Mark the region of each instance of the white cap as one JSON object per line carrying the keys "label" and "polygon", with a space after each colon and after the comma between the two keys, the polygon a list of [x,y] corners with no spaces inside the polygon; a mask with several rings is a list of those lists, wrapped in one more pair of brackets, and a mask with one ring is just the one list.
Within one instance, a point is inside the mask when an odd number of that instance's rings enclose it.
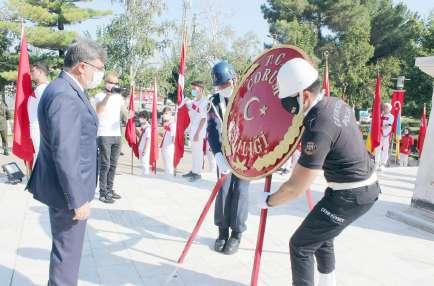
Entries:
{"label": "white cap", "polygon": [[278,87],[279,89],[279,95],[278,95],[280,99],[288,97],[296,97],[299,93],[307,88],[315,82],[318,78],[318,71],[307,61],[302,58],[295,58],[290,60],[281,66],[277,76]]}

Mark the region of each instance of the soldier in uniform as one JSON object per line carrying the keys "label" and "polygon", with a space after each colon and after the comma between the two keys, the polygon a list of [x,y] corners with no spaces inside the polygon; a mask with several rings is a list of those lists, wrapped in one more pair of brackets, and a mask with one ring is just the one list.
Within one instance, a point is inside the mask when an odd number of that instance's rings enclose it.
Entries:
{"label": "soldier in uniform", "polygon": [[309,188],[317,176],[323,172],[328,185],[323,197],[311,211],[290,239],[290,251],[293,285],[298,286],[314,286],[314,256],[316,259],[320,286],[336,286],[335,269],[334,238],[338,236],[345,228],[369,210],[378,198],[380,191],[377,179],[373,160],[366,150],[360,130],[351,107],[341,100],[335,97],[324,97],[317,71],[306,60],[299,58],[291,59],[281,67],[277,77],[279,89],[279,97],[284,107],[289,113],[298,114],[299,110],[304,113],[305,117],[303,123],[305,130],[301,139],[301,155],[288,181],[281,185],[277,192],[271,194],[263,192],[258,193],[258,203],[261,208],[273,207],[293,200]]}
{"label": "soldier in uniform", "polygon": [[248,214],[248,195],[249,181],[241,179],[230,173],[229,167],[222,153],[221,136],[223,117],[225,113],[229,98],[232,94],[235,83],[235,74],[231,66],[225,60],[215,64],[212,70],[213,84],[217,91],[210,99],[210,104],[207,122],[207,134],[210,147],[214,155],[219,170],[221,174],[229,174],[223,185],[217,197],[215,205],[214,221],[219,230],[219,235],[215,242],[214,250],[226,254],[232,254],[238,251],[242,233],[246,230],[246,222]]}
{"label": "soldier in uniform", "polygon": [[3,154],[7,156],[9,155],[8,143],[7,138],[7,131],[8,127],[7,122],[10,118],[10,113],[6,104],[1,98],[0,100],[0,132],[2,143],[3,150]]}

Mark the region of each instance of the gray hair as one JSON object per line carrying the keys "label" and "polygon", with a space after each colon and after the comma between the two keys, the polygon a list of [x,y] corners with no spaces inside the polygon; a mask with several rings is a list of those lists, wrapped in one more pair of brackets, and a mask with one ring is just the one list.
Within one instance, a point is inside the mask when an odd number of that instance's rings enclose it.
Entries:
{"label": "gray hair", "polygon": [[83,39],[79,39],[71,44],[68,48],[65,55],[64,62],[64,68],[68,69],[73,67],[80,62],[88,62],[97,59],[102,60],[100,61],[105,62],[107,56],[106,52],[100,45],[93,41]]}

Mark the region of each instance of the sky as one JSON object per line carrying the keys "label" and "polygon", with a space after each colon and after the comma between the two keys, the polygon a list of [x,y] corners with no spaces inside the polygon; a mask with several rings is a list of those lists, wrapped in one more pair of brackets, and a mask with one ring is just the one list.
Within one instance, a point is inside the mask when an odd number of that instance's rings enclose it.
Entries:
{"label": "sky", "polygon": [[[260,6],[268,1],[265,0],[191,0],[192,4],[192,14],[197,13],[200,19],[200,13],[212,6],[222,13],[221,17],[221,22],[231,27],[234,31],[236,36],[241,36],[248,32],[254,32],[258,37],[261,42],[270,43],[271,41],[268,35],[268,24],[263,17]],[[65,29],[79,31],[80,33],[89,32],[94,38],[98,28],[106,25],[111,22],[111,17],[106,17],[101,19],[91,19],[79,24],[67,26]],[[425,19],[434,8],[434,0],[393,0],[395,3],[404,2],[411,10],[419,13]],[[97,9],[109,9],[114,11],[114,15],[122,11],[121,1],[103,0],[93,0],[86,2],[79,2],[79,6]],[[164,15],[164,19],[181,22],[182,14],[183,0],[166,0],[168,9]],[[7,0],[0,0],[0,4],[5,2]]]}
{"label": "sky", "polygon": [[[236,36],[240,36],[248,32],[254,32],[258,37],[260,41],[269,43],[271,41],[268,36],[268,24],[263,17],[260,6],[268,1],[265,0],[192,0],[192,14],[197,13],[200,19],[200,13],[212,6],[222,13],[222,17],[221,21],[233,29]],[[434,1],[430,0],[394,0],[395,3],[404,2],[409,8],[412,11],[418,12],[421,16],[425,18],[429,15],[430,11],[434,9]],[[67,29],[78,30],[82,32],[87,31],[94,36],[98,27],[104,26],[110,22],[110,18],[104,19],[92,19],[77,25],[71,26]],[[181,23],[182,14],[183,0],[167,0],[168,11],[166,11],[164,18]],[[122,6],[118,1],[100,0],[93,0],[93,1],[81,4],[81,6],[99,9],[109,9],[113,10],[115,14],[122,10]]]}

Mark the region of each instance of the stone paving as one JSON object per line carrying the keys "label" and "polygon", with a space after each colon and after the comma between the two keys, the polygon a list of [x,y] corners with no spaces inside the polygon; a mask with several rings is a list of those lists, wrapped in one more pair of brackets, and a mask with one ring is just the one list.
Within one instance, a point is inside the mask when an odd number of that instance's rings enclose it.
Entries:
{"label": "stone paving", "polygon": [[[202,180],[196,183],[189,183],[179,177],[167,178],[162,175],[144,177],[129,174],[128,159],[126,154],[115,182],[115,189],[124,197],[113,205],[107,205],[95,200],[88,225],[81,265],[79,285],[121,285],[234,286],[249,285],[259,219],[259,210],[251,202],[249,212],[248,229],[244,235],[239,253],[229,256],[215,253],[212,248],[216,233],[211,209],[184,263],[180,266],[176,262],[215,182],[215,174],[206,174]],[[380,199],[370,212],[345,230],[336,240],[338,286],[406,286],[411,285],[434,286],[434,235],[390,219],[385,216],[387,210],[405,210],[409,205],[416,175],[416,167],[388,169],[379,176],[383,192]],[[25,192],[23,184],[13,185],[6,184],[4,174],[0,180],[0,285],[26,286],[31,285],[46,285],[48,272],[50,237],[47,207],[33,200],[29,193]],[[259,285],[290,285],[291,278],[288,249],[288,240],[307,213],[307,204],[304,195],[294,202],[269,211],[260,275]],[[321,177],[312,188],[313,197],[317,201],[321,198],[325,184]],[[287,177],[276,174],[273,178],[272,189],[276,189]],[[252,182],[251,192],[257,192],[263,189],[263,181]],[[11,161],[13,157],[0,156],[0,163]]]}

